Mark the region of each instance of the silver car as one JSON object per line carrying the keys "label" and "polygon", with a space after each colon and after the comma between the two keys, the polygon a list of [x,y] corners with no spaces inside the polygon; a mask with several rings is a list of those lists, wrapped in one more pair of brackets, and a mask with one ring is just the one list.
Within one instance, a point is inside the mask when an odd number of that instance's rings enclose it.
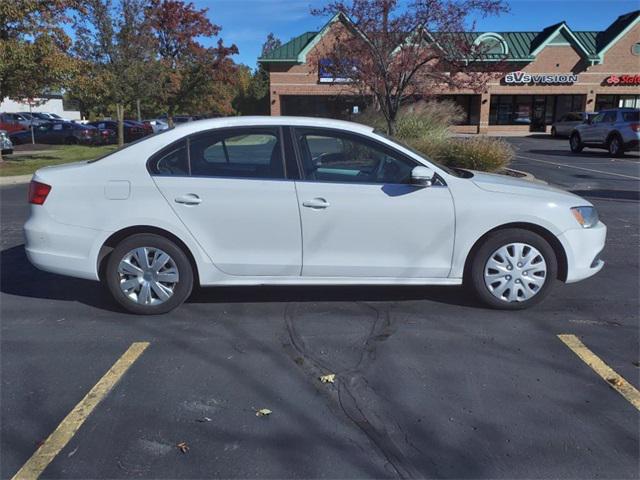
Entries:
{"label": "silver car", "polygon": [[2,155],[8,155],[13,153],[13,145],[10,139],[6,130],[0,130],[0,148]]}
{"label": "silver car", "polygon": [[608,150],[611,156],[621,156],[626,151],[639,149],[640,141],[640,109],[624,108],[604,110],[586,122],[575,127],[570,136],[570,147],[572,152],[577,153],[581,152],[584,147],[600,148]]}
{"label": "silver car", "polygon": [[551,131],[552,137],[564,137],[568,138],[575,128],[582,123],[588,120],[597,114],[597,112],[570,112],[564,115],[563,115],[556,121],[552,124]]}

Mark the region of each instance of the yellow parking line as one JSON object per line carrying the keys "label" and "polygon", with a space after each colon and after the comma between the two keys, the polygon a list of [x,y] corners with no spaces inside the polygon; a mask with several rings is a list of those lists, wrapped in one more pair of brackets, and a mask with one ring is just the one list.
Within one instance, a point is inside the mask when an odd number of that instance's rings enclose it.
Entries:
{"label": "yellow parking line", "polygon": [[63,420],[53,432],[14,476],[11,480],[26,479],[37,479],[48,465],[67,444],[95,408],[109,392],[129,368],[140,356],[149,345],[149,342],[135,342],[126,351],[87,394]]}
{"label": "yellow parking line", "polygon": [[607,382],[609,386],[615,389],[637,409],[640,410],[640,392],[612,369],[582,343],[575,335],[566,334],[562,334],[557,337],[563,342],[582,360]]}

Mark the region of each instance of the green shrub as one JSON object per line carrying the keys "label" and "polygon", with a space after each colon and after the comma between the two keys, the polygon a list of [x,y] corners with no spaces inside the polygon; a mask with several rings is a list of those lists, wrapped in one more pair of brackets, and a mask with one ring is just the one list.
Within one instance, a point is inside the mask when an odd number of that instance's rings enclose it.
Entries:
{"label": "green shrub", "polygon": [[[425,138],[442,137],[447,135],[447,129],[464,118],[464,113],[460,107],[451,101],[421,101],[402,107],[397,115],[395,137],[404,141],[419,138]],[[383,115],[371,107],[358,118],[359,122],[383,131],[388,129]]]}
{"label": "green shrub", "polygon": [[410,145],[423,153],[429,158],[444,165],[482,171],[493,172],[501,169],[507,166],[513,158],[514,151],[510,144],[503,140],[495,137],[478,136],[467,138],[454,138],[440,137],[413,139],[407,141]]}
{"label": "green shrub", "polygon": [[[509,164],[514,155],[513,149],[506,141],[493,137],[479,136],[467,138],[461,138],[451,137],[449,128],[464,118],[464,113],[460,107],[451,101],[420,101],[402,108],[398,114],[395,137],[423,153],[428,157],[444,165],[483,171],[493,172],[505,167]],[[386,131],[386,122],[383,115],[373,109],[369,109],[359,117],[359,121],[378,129]]]}

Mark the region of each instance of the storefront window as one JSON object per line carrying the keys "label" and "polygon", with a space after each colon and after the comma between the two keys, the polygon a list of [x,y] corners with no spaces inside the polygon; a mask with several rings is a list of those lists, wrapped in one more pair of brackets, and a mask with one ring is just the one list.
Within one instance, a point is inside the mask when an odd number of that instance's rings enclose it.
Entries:
{"label": "storefront window", "polygon": [[440,100],[445,100],[453,102],[461,108],[464,113],[464,118],[457,125],[478,125],[480,117],[480,95],[445,95],[437,97]]}
{"label": "storefront window", "polygon": [[596,100],[596,111],[615,108],[640,108],[640,95],[616,95],[609,94],[605,95],[597,95]]}
{"label": "storefront window", "polygon": [[566,113],[584,111],[585,95],[491,95],[489,125],[531,125],[531,129],[542,129],[553,122]]}

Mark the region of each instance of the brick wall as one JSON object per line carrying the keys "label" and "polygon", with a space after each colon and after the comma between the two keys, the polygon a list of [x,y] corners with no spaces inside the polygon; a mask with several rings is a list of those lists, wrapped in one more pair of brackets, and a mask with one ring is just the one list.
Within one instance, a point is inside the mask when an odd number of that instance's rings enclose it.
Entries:
{"label": "brick wall", "polygon": [[[579,52],[570,45],[550,45],[541,51],[533,62],[526,64],[513,64],[513,70],[523,70],[530,73],[578,73],[578,82],[572,85],[506,85],[498,81],[489,83],[481,98],[480,125],[457,127],[460,131],[476,130],[482,133],[498,129],[514,131],[526,131],[528,127],[518,126],[489,126],[490,95],[495,94],[538,95],[571,94],[581,94],[587,97],[586,109],[590,111],[594,110],[596,94],[640,94],[640,86],[610,86],[602,83],[611,74],[640,74],[640,57],[631,54],[632,45],[640,41],[640,25],[637,25],[607,51],[602,64],[592,66],[582,58]],[[315,63],[322,55],[322,50],[330,47],[335,36],[329,33],[307,57],[307,63],[302,65],[280,64],[270,64],[271,113],[278,116],[281,112],[280,97],[284,95],[347,95],[356,93],[349,86],[337,84],[319,84]],[[447,94],[468,94],[477,93],[470,90],[455,91],[444,88],[440,93]]]}

